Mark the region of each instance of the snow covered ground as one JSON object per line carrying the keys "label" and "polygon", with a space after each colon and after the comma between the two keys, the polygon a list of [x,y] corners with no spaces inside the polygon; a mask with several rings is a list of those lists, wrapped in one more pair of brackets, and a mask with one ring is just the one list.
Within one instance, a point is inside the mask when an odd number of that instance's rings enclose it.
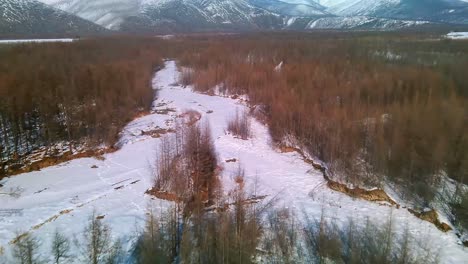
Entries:
{"label": "snow covered ground", "polygon": [[68,38],[63,38],[61,39],[24,39],[6,40],[0,40],[0,44],[7,44],[24,43],[34,43],[53,42],[70,42],[74,41],[74,39]]}
{"label": "snow covered ground", "polygon": [[447,38],[452,39],[468,39],[468,32],[451,32],[446,35]]}
{"label": "snow covered ground", "polygon": [[[112,228],[114,237],[122,239],[126,249],[134,239],[135,230],[142,227],[146,210],[151,206],[156,209],[169,207],[169,202],[154,200],[143,193],[152,186],[152,178],[149,168],[154,158],[160,139],[145,135],[141,132],[153,129],[166,129],[172,127],[177,116],[187,110],[197,110],[210,124],[216,149],[223,169],[222,176],[223,189],[226,193],[236,185],[232,177],[240,162],[245,169],[247,185],[259,195],[268,195],[267,199],[278,196],[277,206],[291,208],[299,218],[305,212],[310,218],[317,217],[324,211],[326,218],[335,220],[339,223],[344,222],[351,217],[358,223],[364,224],[366,218],[381,224],[392,215],[395,231],[402,232],[407,228],[415,239],[415,247],[429,243],[432,250],[440,250],[441,263],[465,263],[468,258],[468,250],[457,244],[457,238],[453,232],[443,233],[434,226],[413,216],[404,208],[398,209],[375,203],[354,199],[329,189],[320,172],[316,171],[296,153],[281,153],[272,148],[267,127],[253,120],[252,125],[253,137],[249,140],[237,139],[225,133],[227,121],[236,111],[248,107],[240,101],[225,97],[194,93],[189,87],[185,88],[177,85],[178,75],[176,64],[172,61],[168,61],[165,68],[157,73],[154,79],[154,88],[160,89],[158,98],[154,104],[154,113],[130,122],[122,133],[120,143],[123,147],[118,151],[105,155],[105,160],[90,158],[78,159],[36,172],[26,173],[3,180],[1,191],[20,189],[19,197],[0,195],[0,244],[5,250],[5,254],[9,254],[10,241],[15,238],[15,232],[29,231],[43,240],[42,251],[48,253],[52,234],[56,227],[68,236],[80,239],[88,218],[95,209]],[[233,158],[238,162],[224,162]],[[175,111],[156,111],[170,109]]]}

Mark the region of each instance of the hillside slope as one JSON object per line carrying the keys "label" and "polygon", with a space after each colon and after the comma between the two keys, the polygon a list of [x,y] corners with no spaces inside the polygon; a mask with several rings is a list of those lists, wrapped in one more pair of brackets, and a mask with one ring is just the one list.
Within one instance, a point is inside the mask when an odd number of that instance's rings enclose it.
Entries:
{"label": "hillside slope", "polygon": [[127,31],[160,32],[185,32],[190,31],[255,30],[267,30],[282,29],[284,21],[282,16],[261,8],[255,6],[244,0],[178,0],[152,1],[142,3],[140,16],[127,19],[122,25],[122,30]]}
{"label": "hillside slope", "polygon": [[75,15],[107,28],[112,29],[118,29],[119,25],[128,17],[138,15],[139,13],[142,0],[39,0],[45,3],[56,8]]}
{"label": "hillside slope", "polygon": [[105,29],[91,22],[51,7],[43,3],[33,0],[2,0],[0,3],[0,37],[4,37],[51,36],[62,36],[66,35],[75,36],[105,33]]}
{"label": "hillside slope", "polygon": [[435,22],[443,23],[464,24],[468,24],[468,3],[457,0],[440,0],[436,1],[432,0],[402,0],[401,2],[390,8],[382,7],[376,10],[371,15],[382,17],[401,19],[424,20]]}
{"label": "hillside slope", "polygon": [[39,0],[55,7],[111,29],[134,33],[162,33],[218,31],[273,30],[291,29],[296,30],[306,30],[318,28],[341,29],[394,29],[418,26],[422,24],[435,23],[468,24],[467,2],[459,0],[62,0]]}
{"label": "hillside slope", "polygon": [[459,0],[321,0],[320,3],[328,8],[325,10],[339,16],[367,16],[381,18],[400,19],[405,20],[422,21],[420,20],[442,23],[464,24],[468,23],[468,2]]}

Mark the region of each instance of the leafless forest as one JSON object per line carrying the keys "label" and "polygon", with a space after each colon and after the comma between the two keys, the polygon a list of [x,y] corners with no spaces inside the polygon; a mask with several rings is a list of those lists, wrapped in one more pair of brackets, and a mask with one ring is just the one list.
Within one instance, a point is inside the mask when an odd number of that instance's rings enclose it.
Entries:
{"label": "leafless forest", "polygon": [[[193,83],[198,91],[208,92],[215,87],[229,94],[248,94],[251,105],[256,106],[255,114],[265,115],[272,135],[279,145],[286,144],[301,148],[313,156],[326,163],[330,174],[334,179],[356,186],[378,187],[386,183],[394,184],[403,197],[424,207],[439,198],[445,175],[460,183],[466,183],[468,170],[467,106],[468,84],[465,79],[468,66],[468,50],[465,41],[443,41],[421,40],[420,36],[391,33],[385,35],[324,33],[316,35],[305,35],[274,36],[268,34],[254,37],[227,36],[223,38],[197,38],[180,57],[180,64],[193,70],[184,72],[183,82]],[[463,194],[459,193],[453,197],[443,197],[450,203],[459,203]]]}
{"label": "leafless forest", "polygon": [[[86,144],[91,148],[103,144],[111,145],[116,141],[118,133],[124,125],[140,112],[148,111],[154,95],[151,85],[151,79],[155,70],[161,65],[161,57],[156,40],[116,38],[114,39],[84,40],[74,43],[50,43],[0,47],[0,128],[2,132],[0,142],[0,163],[21,157],[40,147],[46,147],[65,141],[72,147],[73,143]],[[2,175],[2,166],[0,166],[0,175]]]}
{"label": "leafless forest", "polygon": [[[453,224],[461,229],[468,229],[468,194],[461,186],[468,183],[468,46],[466,41],[435,40],[429,35],[410,33],[303,33],[182,36],[166,40],[154,38],[113,38],[81,40],[73,43],[0,46],[0,177],[6,174],[5,165],[37,149],[63,142],[85,144],[90,147],[114,145],[123,126],[136,116],[149,110],[155,94],[151,87],[152,76],[166,58],[176,59],[182,73],[181,83],[194,86],[197,91],[210,94],[219,92],[231,96],[247,95],[251,113],[237,113],[226,125],[226,130],[242,139],[250,138],[249,116],[266,123],[276,145],[301,149],[305,154],[323,163],[331,179],[347,185],[366,188],[390,186],[406,201],[421,209],[435,203],[443,205]],[[237,189],[227,197],[221,195],[217,174],[218,163],[208,124],[180,124],[176,132],[162,140],[153,164],[154,188],[147,192],[176,202],[174,207],[161,216],[149,215],[133,251],[139,263],[252,263],[260,258],[267,263],[294,263],[298,259],[310,259],[311,263],[327,263],[328,259],[340,263],[436,263],[435,254],[416,258],[408,246],[412,235],[392,236],[392,220],[378,227],[371,223],[356,225],[350,220],[344,228],[324,219],[311,219],[304,225],[297,223],[289,212],[252,200],[256,196],[245,192],[241,165],[236,176]],[[89,263],[120,263],[119,241],[110,241],[109,229],[92,215],[84,240],[88,245],[72,245],[57,232],[52,251],[57,263],[66,258],[70,246],[82,246],[83,256]],[[34,251],[38,242],[34,237],[24,237],[16,247],[16,257],[24,263],[36,263]],[[448,181],[456,187],[454,191],[444,189]],[[227,207],[214,207],[222,200]],[[259,244],[268,251],[259,252]]]}

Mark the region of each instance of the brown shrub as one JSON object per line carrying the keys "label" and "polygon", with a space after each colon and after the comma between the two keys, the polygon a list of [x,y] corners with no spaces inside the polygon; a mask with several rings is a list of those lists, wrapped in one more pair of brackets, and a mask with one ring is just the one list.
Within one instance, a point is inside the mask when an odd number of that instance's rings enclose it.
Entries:
{"label": "brown shrub", "polygon": [[248,139],[251,135],[251,125],[249,117],[247,112],[244,112],[240,113],[237,109],[234,117],[228,121],[227,127],[227,131],[236,136],[244,140]]}
{"label": "brown shrub", "polygon": [[150,192],[167,193],[178,198],[178,200],[186,202],[190,200],[197,199],[211,203],[216,199],[220,187],[217,175],[217,158],[213,142],[212,142],[210,129],[208,124],[202,129],[199,124],[183,124],[177,129],[176,134],[163,137],[160,144],[155,162],[154,175],[154,189]]}

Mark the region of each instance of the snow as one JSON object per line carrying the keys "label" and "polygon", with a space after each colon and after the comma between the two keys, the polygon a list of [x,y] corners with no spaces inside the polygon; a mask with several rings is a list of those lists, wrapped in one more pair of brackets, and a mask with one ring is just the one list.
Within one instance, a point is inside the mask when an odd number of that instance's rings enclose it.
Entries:
{"label": "snow", "polygon": [[414,20],[396,20],[392,19],[380,18],[365,16],[350,16],[348,17],[330,17],[320,18],[309,23],[306,28],[311,29],[351,29],[355,28],[378,29],[393,29],[409,27],[425,24],[430,22],[424,21]]}
{"label": "snow", "polygon": [[394,52],[390,51],[375,51],[374,54],[375,56],[380,57],[386,58],[387,60],[392,61],[397,61],[402,59],[403,57],[403,56],[399,54],[395,54]]}
{"label": "snow", "polygon": [[8,44],[27,43],[35,43],[54,42],[72,42],[75,40],[73,39],[67,38],[63,38],[61,39],[24,39],[6,40],[0,40],[0,44]]}
{"label": "snow", "polygon": [[273,15],[267,11],[250,4],[250,1],[243,0],[241,1],[216,1],[194,0],[164,0],[160,1],[156,0],[145,0],[141,3],[140,12],[149,16],[151,16],[157,9],[160,12],[165,12],[169,8],[177,8],[181,6],[185,6],[191,11],[186,14],[182,14],[190,19],[194,15],[198,19],[202,19],[206,22],[213,24],[232,24],[245,26],[245,25],[253,23],[254,17],[265,15]]}
{"label": "snow", "polygon": [[[189,18],[194,16],[212,25],[220,24],[244,27],[258,22],[255,18],[264,16],[281,18],[285,21],[283,25],[277,23],[277,27],[287,28],[293,26],[297,18],[306,18],[327,17],[327,19],[318,21],[315,28],[328,29],[326,28],[349,29],[351,23],[359,25],[371,19],[379,25],[370,28],[389,28],[396,29],[420,24],[404,21],[400,22],[389,18],[385,19],[379,15],[380,11],[394,9],[402,0],[221,0],[212,1],[200,0],[66,0],[38,0],[53,7],[75,15],[110,29],[119,29],[122,23],[129,17],[141,17],[148,19],[156,12],[164,12],[169,8],[179,8],[183,5],[189,13],[180,14]],[[447,10],[447,15],[452,15],[455,9]],[[153,23],[158,23],[159,19],[154,19]],[[413,20],[420,20],[416,16]]]}
{"label": "snow", "polygon": [[276,66],[275,66],[274,70],[277,72],[281,72],[283,65],[283,61],[282,61]]}
{"label": "snow", "polygon": [[288,27],[294,24],[297,19],[296,17],[292,17],[288,19],[287,18],[286,25],[287,27],[288,25]]}
{"label": "snow", "polygon": [[109,29],[118,29],[120,25],[124,20],[125,18],[138,15],[140,10],[140,0],[137,1],[133,0],[39,0],[39,1],[58,9],[73,14]]}
{"label": "snow", "polygon": [[270,11],[274,13],[287,16],[302,17],[312,17],[317,16],[330,15],[324,11],[324,7],[312,1],[308,1],[274,0],[249,0],[248,2],[259,7]]}
{"label": "snow", "polygon": [[[3,190],[21,188],[19,198],[0,196],[0,243],[9,253],[9,242],[15,238],[15,231],[29,231],[43,239],[41,250],[47,254],[52,234],[57,227],[69,237],[81,238],[81,233],[90,215],[95,209],[99,215],[105,215],[104,221],[111,226],[114,237],[122,238],[125,249],[135,240],[134,231],[142,227],[147,208],[153,207],[155,212],[168,207],[171,203],[147,197],[144,192],[152,186],[152,178],[149,167],[154,158],[160,139],[143,135],[142,131],[158,128],[166,129],[174,126],[174,120],[184,111],[192,109],[201,113],[204,121],[209,121],[215,145],[223,171],[221,177],[224,193],[236,186],[232,178],[240,163],[246,170],[246,186],[258,195],[268,195],[267,199],[279,198],[276,206],[290,208],[300,219],[305,212],[310,218],[318,217],[324,211],[326,218],[335,220],[340,224],[354,217],[356,224],[363,224],[368,219],[380,223],[386,222],[391,214],[396,232],[402,232],[407,228],[416,239],[413,246],[417,248],[425,242],[430,242],[433,250],[440,249],[441,263],[464,263],[468,257],[468,251],[458,244],[454,232],[442,233],[433,225],[415,217],[403,208],[398,209],[379,204],[351,198],[343,194],[330,190],[320,172],[315,170],[296,153],[281,153],[273,148],[267,127],[252,119],[252,138],[248,140],[237,139],[225,133],[227,121],[236,111],[248,109],[243,100],[235,100],[228,97],[207,95],[193,92],[190,87],[185,88],[177,84],[179,74],[175,62],[168,61],[165,68],[157,73],[153,82],[155,89],[159,89],[158,99],[154,103],[153,113],[133,121],[122,131],[119,143],[122,149],[105,155],[105,160],[90,158],[79,159],[38,171],[24,174],[5,179],[0,183],[4,185]],[[168,108],[175,110],[164,115],[157,111]],[[238,162],[224,162],[235,157]],[[73,210],[68,213],[59,214],[65,210]]]}
{"label": "snow", "polygon": [[326,7],[329,12],[337,15],[348,16],[363,16],[368,15],[377,10],[385,7],[390,8],[401,2],[401,0],[320,0],[320,4]]}
{"label": "snow", "polygon": [[452,39],[468,39],[468,32],[451,32],[446,35],[447,38]]}

